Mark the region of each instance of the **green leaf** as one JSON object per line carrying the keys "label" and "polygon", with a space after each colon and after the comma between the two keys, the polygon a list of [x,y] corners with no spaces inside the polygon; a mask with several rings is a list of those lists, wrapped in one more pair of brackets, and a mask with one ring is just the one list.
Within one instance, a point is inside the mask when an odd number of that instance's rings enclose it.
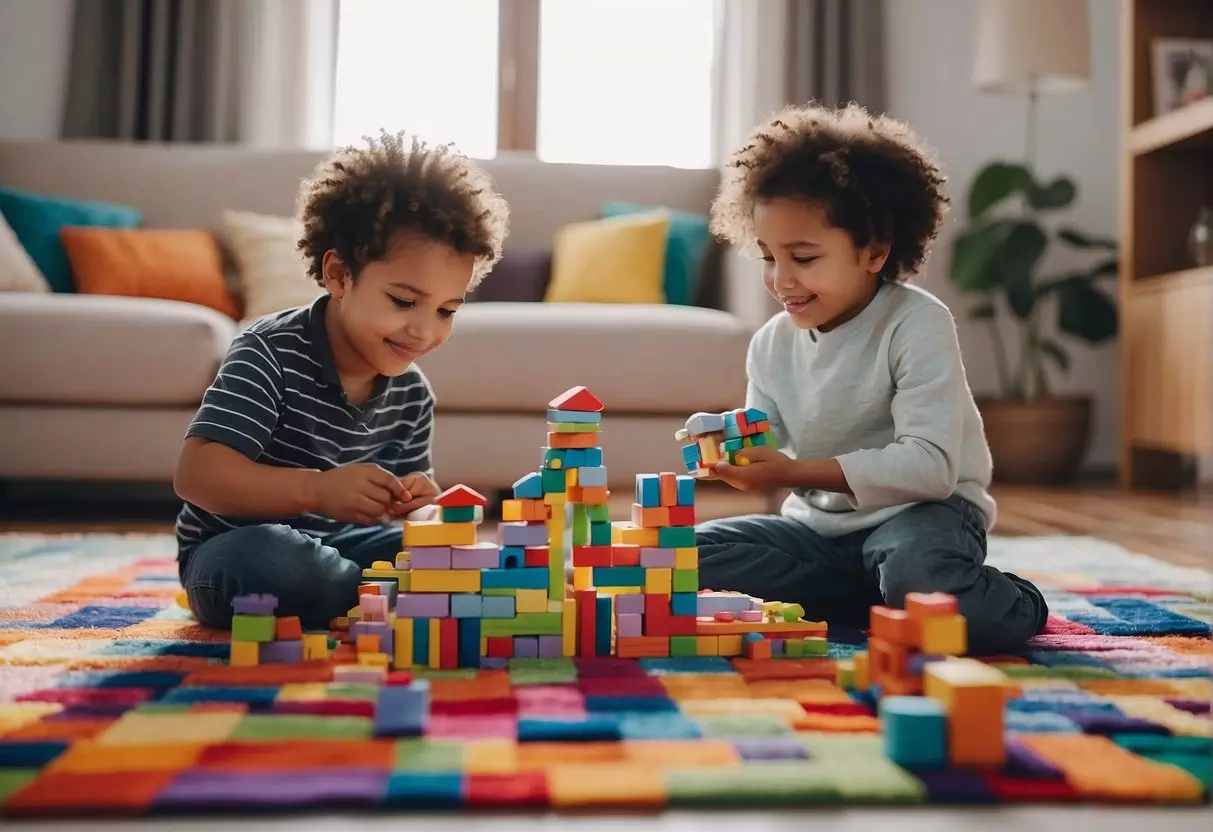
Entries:
{"label": "green leaf", "polygon": [[1064,372],[1069,370],[1070,364],[1069,356],[1058,342],[1048,338],[1043,338],[1039,340],[1037,345],[1043,354],[1053,359],[1054,363]]}
{"label": "green leaf", "polygon": [[1058,299],[1058,325],[1061,330],[1094,344],[1102,343],[1116,336],[1118,329],[1118,310],[1112,299],[1088,280],[1080,278],[1073,278],[1060,283],[1055,289]]}
{"label": "green leaf", "polygon": [[1009,221],[1000,221],[976,229],[962,232],[954,242],[950,276],[955,286],[962,292],[987,291],[998,287],[999,279],[994,266],[1010,228]]}
{"label": "green leaf", "polygon": [[986,301],[976,306],[969,311],[970,318],[974,320],[990,320],[994,319],[996,315],[996,311],[992,301]]}
{"label": "green leaf", "polygon": [[969,194],[969,219],[976,219],[988,210],[1014,194],[1027,191],[1034,186],[1030,172],[1022,165],[999,162],[993,162],[980,171],[971,184]]}
{"label": "green leaf", "polygon": [[1060,240],[1078,248],[1103,248],[1113,250],[1117,248],[1117,242],[1109,238],[1092,237],[1069,227],[1063,227],[1058,230],[1058,236]]}
{"label": "green leaf", "polygon": [[1053,209],[1066,207],[1073,201],[1077,193],[1077,188],[1073,181],[1061,175],[1046,185],[1034,184],[1030,187],[1027,195],[1029,204],[1036,209]]}
{"label": "green leaf", "polygon": [[1030,314],[1037,300],[1037,292],[1033,284],[1034,271],[1048,244],[1048,238],[1040,227],[1031,222],[1016,222],[1011,227],[996,263],[996,267],[1010,308],[1020,319],[1026,319]]}

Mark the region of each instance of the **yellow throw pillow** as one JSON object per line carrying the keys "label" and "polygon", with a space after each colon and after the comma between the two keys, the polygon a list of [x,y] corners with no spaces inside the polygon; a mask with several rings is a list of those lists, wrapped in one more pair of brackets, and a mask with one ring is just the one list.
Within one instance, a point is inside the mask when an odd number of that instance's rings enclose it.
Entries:
{"label": "yellow throw pillow", "polygon": [[560,229],[555,236],[551,277],[545,297],[546,302],[664,304],[664,266],[669,220],[666,212],[656,211],[638,214],[569,224]]}

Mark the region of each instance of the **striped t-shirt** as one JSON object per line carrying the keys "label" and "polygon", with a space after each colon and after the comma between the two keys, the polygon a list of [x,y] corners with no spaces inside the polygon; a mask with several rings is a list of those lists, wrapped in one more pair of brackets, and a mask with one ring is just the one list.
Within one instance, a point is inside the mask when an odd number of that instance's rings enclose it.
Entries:
{"label": "striped t-shirt", "polygon": [[[269,465],[324,470],[351,463],[372,462],[399,476],[421,470],[432,476],[431,447],[435,399],[426,376],[414,365],[399,377],[377,377],[370,397],[358,407],[349,402],[342,388],[325,331],[324,312],[329,298],[325,293],[310,306],[288,310],[256,321],[235,338],[185,435],[202,437],[228,445],[256,462]],[[355,526],[315,514],[261,520],[218,516],[186,501],[178,515],[176,526],[181,568],[194,550],[205,540],[240,526],[266,522],[283,523],[319,539]]]}

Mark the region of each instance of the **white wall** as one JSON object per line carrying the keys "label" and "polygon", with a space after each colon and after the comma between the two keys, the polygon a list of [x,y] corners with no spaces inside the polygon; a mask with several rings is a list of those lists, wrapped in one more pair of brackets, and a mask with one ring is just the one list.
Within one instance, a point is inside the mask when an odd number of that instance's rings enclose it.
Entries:
{"label": "white wall", "polygon": [[[1023,159],[1025,137],[1025,104],[1022,99],[981,94],[971,83],[979,0],[886,0],[890,114],[906,121],[936,149],[948,179],[953,208],[921,283],[951,306],[958,319],[959,334],[971,385],[977,393],[996,392],[997,380],[988,331],[967,321],[965,313],[973,301],[954,293],[947,278],[952,239],[965,214],[967,188],[976,171],[992,158]],[[1066,215],[1066,222],[1094,234],[1119,237],[1120,38],[1118,1],[1090,0],[1092,81],[1086,91],[1039,99],[1036,163],[1041,178],[1064,174],[1076,181],[1080,195]],[[1097,410],[1087,466],[1105,468],[1115,465],[1118,418],[1118,354],[1115,342],[1093,349],[1076,340],[1066,340],[1072,361],[1069,376],[1061,380],[1054,374],[1056,392],[1093,392]],[[1072,260],[1060,246],[1053,246],[1044,267],[1062,269]]]}
{"label": "white wall", "polygon": [[64,100],[71,44],[72,0],[0,0],[0,139],[32,139],[55,138],[59,133]]}

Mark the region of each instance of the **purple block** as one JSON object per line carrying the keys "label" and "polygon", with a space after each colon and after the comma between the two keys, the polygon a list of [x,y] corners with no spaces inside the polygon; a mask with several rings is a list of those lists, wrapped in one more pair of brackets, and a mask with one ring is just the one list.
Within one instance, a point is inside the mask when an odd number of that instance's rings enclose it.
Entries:
{"label": "purple block", "polygon": [[398,598],[396,611],[398,617],[411,618],[444,618],[449,617],[449,594],[443,593],[401,593]]}
{"label": "purple block", "polygon": [[773,638],[775,639],[770,639],[771,647],[771,656],[780,656],[784,655],[785,649],[785,640],[783,639]]}
{"label": "purple block", "polygon": [[156,797],[154,807],[166,809],[257,808],[295,809],[302,806],[317,807],[381,806],[386,794],[390,771],[369,767],[363,768],[309,770],[305,769],[268,773],[249,771],[230,772],[214,771],[184,771],[174,778]]}
{"label": "purple block", "polygon": [[451,569],[479,569],[498,568],[500,561],[500,548],[495,544],[487,542],[469,546],[451,546]]}
{"label": "purple block", "polygon": [[514,641],[514,658],[539,658],[538,638],[534,636],[517,636]]}
{"label": "purple block", "polygon": [[643,614],[645,607],[645,600],[643,594],[633,593],[615,595],[615,608],[617,613],[630,614]]}
{"label": "purple block", "polygon": [[769,736],[741,737],[730,738],[729,741],[744,761],[762,761],[808,759],[807,749],[792,735],[771,735]]}
{"label": "purple block", "polygon": [[259,663],[298,663],[303,661],[303,647],[301,639],[293,641],[275,641],[261,644],[259,651]]}
{"label": "purple block", "polygon": [[908,671],[911,676],[919,677],[923,675],[925,666],[931,662],[942,661],[946,657],[930,654],[913,653],[908,657]]}
{"label": "purple block", "polygon": [[643,635],[643,615],[635,613],[621,613],[616,615],[616,624],[617,636],[622,637],[638,637]]}
{"label": "purple block", "polygon": [[273,595],[265,593],[263,594],[252,594],[234,597],[232,601],[234,613],[240,615],[274,615],[279,600]]}
{"label": "purple block", "polygon": [[363,594],[360,598],[359,608],[364,620],[367,621],[386,622],[388,610],[388,597],[381,595]]}
{"label": "purple block", "polygon": [[409,550],[410,568],[417,569],[451,569],[452,547],[417,547]]}
{"label": "purple block", "polygon": [[538,636],[538,658],[561,658],[563,647],[563,640],[561,636],[551,635]]}
{"label": "purple block", "polygon": [[548,544],[548,531],[545,523],[537,523],[531,524],[524,521],[517,522],[503,522],[499,524],[499,542],[501,546],[512,547],[543,546]]}
{"label": "purple block", "polygon": [[640,548],[640,566],[647,568],[674,568],[675,564],[675,554],[673,548]]}

